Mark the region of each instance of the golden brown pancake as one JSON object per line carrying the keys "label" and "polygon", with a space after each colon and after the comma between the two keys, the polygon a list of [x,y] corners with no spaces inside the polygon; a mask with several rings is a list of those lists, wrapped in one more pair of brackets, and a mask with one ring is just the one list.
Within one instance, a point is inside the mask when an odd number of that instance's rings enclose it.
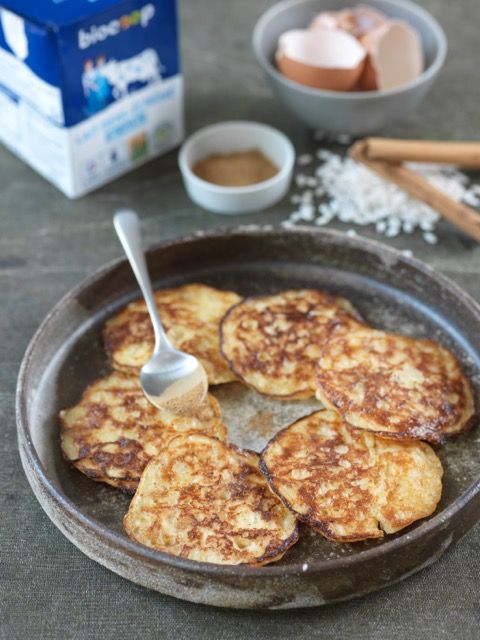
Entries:
{"label": "golden brown pancake", "polygon": [[431,340],[411,338],[366,328],[366,327],[332,338],[324,347],[318,367],[317,384],[317,397],[326,407],[336,409],[351,426],[374,431],[381,435],[389,437],[426,440],[435,443],[441,442],[448,436],[459,432],[466,428],[475,411],[471,387],[454,355],[450,351]]}
{"label": "golden brown pancake", "polygon": [[240,449],[199,433],[190,433],[171,440],[161,453],[148,464],[124,521],[125,529],[131,538],[149,547],[192,560],[222,564],[239,564],[262,565],[278,560],[298,539],[297,520],[271,492],[265,479],[258,469],[259,457],[256,453]]}
{"label": "golden brown pancake", "polygon": [[314,395],[316,387],[316,364],[321,354],[321,350],[333,327],[348,326],[360,318],[350,303],[342,297],[335,298],[323,292],[314,290],[290,290],[273,295],[248,298],[231,308],[221,322],[221,350],[235,374],[251,387],[263,394],[283,398],[306,398]]}
{"label": "golden brown pancake", "polygon": [[295,515],[328,539],[345,542],[381,537],[386,533],[393,533],[434,512],[441,495],[442,466],[432,448],[422,441],[401,442],[384,439],[370,432],[349,428],[335,411],[322,410],[298,421],[276,434],[262,453],[260,468],[267,478],[272,489]]}
{"label": "golden brown pancake", "polygon": [[64,457],[83,473],[97,481],[104,482],[129,492],[135,491],[143,471],[150,458],[162,451],[170,439],[185,431],[201,431],[222,439],[226,439],[226,429],[222,422],[219,405],[211,395],[194,416],[176,415],[153,406],[144,395],[137,377],[118,372],[114,372],[88,386],[80,401],[73,407],[60,412],[61,428],[61,446]]}
{"label": "golden brown pancake", "polygon": [[[159,290],[155,294],[159,314],[168,337],[175,347],[197,357],[204,366],[210,384],[218,384],[233,381],[235,377],[220,353],[219,344],[219,322],[228,309],[239,301],[240,297],[235,292],[219,290],[202,284],[189,284],[178,288]],[[118,314],[106,322],[103,333],[105,346],[114,368],[135,374],[148,360],[152,353],[154,342],[153,331],[144,300],[137,300],[128,305]]]}

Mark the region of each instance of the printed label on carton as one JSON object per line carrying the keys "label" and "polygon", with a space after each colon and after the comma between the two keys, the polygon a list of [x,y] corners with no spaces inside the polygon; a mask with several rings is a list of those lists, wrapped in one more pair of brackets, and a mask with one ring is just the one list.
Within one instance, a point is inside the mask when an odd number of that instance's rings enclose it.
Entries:
{"label": "printed label on carton", "polygon": [[[134,166],[177,145],[183,136],[183,89],[179,63],[175,6],[174,0],[126,1],[97,0],[99,12],[95,13],[87,0],[76,0],[79,16],[72,15],[72,0],[64,0],[65,12],[60,14],[59,4],[53,8],[58,24],[52,24],[52,17],[45,16],[45,24],[39,24],[38,15],[28,16],[25,0],[2,0],[10,6],[0,8],[0,117],[3,125],[0,136],[4,143],[70,196],[74,197],[93,189]],[[46,5],[50,0],[37,0]]]}

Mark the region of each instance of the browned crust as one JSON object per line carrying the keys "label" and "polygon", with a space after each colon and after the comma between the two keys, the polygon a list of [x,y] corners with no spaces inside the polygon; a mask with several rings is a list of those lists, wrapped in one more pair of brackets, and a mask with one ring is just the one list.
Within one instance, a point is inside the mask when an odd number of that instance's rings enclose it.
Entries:
{"label": "browned crust", "polygon": [[245,566],[260,567],[280,560],[285,554],[299,539],[299,527],[297,522],[294,530],[290,537],[286,539],[282,545],[272,546],[272,550],[268,551],[255,562],[247,563],[240,563],[239,566]]}
{"label": "browned crust", "polygon": [[[367,431],[385,439],[406,441],[419,440],[424,440],[436,445],[440,445],[472,429],[479,422],[479,417],[477,403],[471,382],[465,374],[457,356],[451,351],[433,340],[425,338],[416,338],[380,331],[382,333],[398,338],[410,340],[417,340],[436,349],[440,348],[446,351],[452,359],[461,375],[460,380],[463,386],[463,393],[466,407],[471,402],[473,413],[462,421],[459,417],[460,426],[456,426],[454,431],[445,430],[436,424],[420,423],[412,425],[406,425],[402,430],[394,431],[387,431],[358,426],[349,421],[347,414],[351,406],[350,402],[345,403],[343,394],[325,390],[320,379],[317,380],[317,389],[316,396],[325,407],[336,411],[341,414],[345,423],[352,429]],[[323,350],[328,349],[328,343]],[[363,409],[360,404],[359,409]],[[324,386],[329,387],[328,383]]]}
{"label": "browned crust", "polygon": [[[367,539],[362,533],[357,536],[347,536],[341,537],[333,534],[325,522],[316,519],[307,514],[306,515],[298,513],[291,504],[279,491],[264,459],[264,455],[270,445],[274,442],[286,431],[291,427],[309,417],[319,412],[317,411],[312,411],[283,428],[276,433],[265,446],[260,454],[259,468],[261,472],[265,477],[272,491],[295,516],[300,521],[306,524],[327,539],[336,542],[355,542]],[[380,538],[384,536],[384,532],[379,527],[377,536],[369,536],[370,539]]]}
{"label": "browned crust", "polygon": [[[312,516],[312,508],[306,513],[299,513],[292,504],[285,496],[281,488],[276,484],[275,475],[270,469],[265,457],[267,452],[277,441],[281,439],[284,433],[292,428],[297,424],[317,414],[321,414],[323,410],[310,412],[311,413],[296,420],[279,431],[273,436],[261,452],[260,457],[259,469],[266,479],[271,489],[288,509],[295,515],[297,519],[313,529],[329,540],[337,542],[354,542],[369,539],[376,539],[381,538],[389,532],[382,527],[381,520],[377,520],[377,534],[353,533],[343,536],[333,532],[329,524],[328,518],[320,520]],[[418,515],[413,519],[393,519],[390,513],[390,522],[395,522],[395,531],[409,526],[414,522],[430,515],[433,511],[428,511],[423,515]],[[427,449],[434,454],[433,450],[427,443],[411,440],[410,444]],[[343,421],[344,426],[353,433],[357,433],[362,430],[353,428],[347,423]],[[378,437],[377,442],[390,440],[394,442],[391,438]],[[441,463],[435,455],[437,461],[441,468]],[[372,433],[376,439],[377,433]],[[410,443],[405,442],[406,447]]]}
{"label": "browned crust", "polygon": [[133,480],[130,482],[126,480],[122,480],[120,483],[115,483],[114,480],[105,476],[96,476],[93,471],[90,473],[83,470],[78,469],[73,463],[72,465],[77,471],[89,479],[100,484],[106,484],[118,490],[122,493],[129,496],[133,496],[135,493],[138,486],[138,481]]}
{"label": "browned crust", "polygon": [[268,469],[268,468],[262,456],[259,465],[260,470],[265,477],[272,491],[295,516],[300,521],[306,524],[327,539],[336,542],[355,542],[367,539],[374,539],[384,537],[384,533],[379,527],[377,536],[365,536],[363,533],[356,536],[338,536],[332,533],[327,524],[323,521],[318,520],[312,517],[308,514],[304,515],[296,511],[288,500],[281,494],[276,486],[273,478]]}
{"label": "browned crust", "polygon": [[373,429],[359,428],[344,419],[344,423],[351,429],[355,431],[363,430],[373,434],[386,440],[390,440],[406,442],[425,441],[433,445],[442,445],[451,440],[456,438],[469,431],[478,423],[479,417],[477,413],[467,420],[461,430],[450,433],[441,433],[429,435],[427,439],[420,426],[418,432],[411,430],[408,434],[384,431],[378,431]]}
{"label": "browned crust", "polygon": [[[254,562],[248,563],[240,563],[240,565],[257,566],[259,567],[280,560],[289,548],[293,546],[299,539],[299,533],[298,518],[293,533],[280,545],[274,546],[263,555]],[[227,444],[241,454],[244,452],[248,454],[253,454],[258,459],[259,465],[259,471],[261,460],[259,453],[251,449],[238,447],[238,446],[232,443]]]}
{"label": "browned crust", "polygon": [[[247,381],[244,377],[235,367],[233,362],[226,355],[223,347],[224,345],[224,324],[235,309],[246,302],[264,297],[263,295],[258,295],[256,296],[248,296],[243,298],[229,309],[221,319],[219,323],[219,336],[220,352],[233,374],[246,386],[252,390],[260,393],[256,388]],[[308,398],[312,396],[312,390],[307,388],[294,394],[284,395],[268,394],[262,393],[261,395],[281,400],[304,399]]]}
{"label": "browned crust", "polygon": [[[220,352],[232,372],[245,386],[262,395],[274,399],[287,401],[294,400],[301,400],[310,398],[315,395],[315,388],[307,387],[291,394],[277,394],[267,393],[260,391],[246,379],[244,375],[236,368],[234,363],[226,354],[224,350],[224,325],[235,309],[245,303],[253,300],[268,297],[263,294],[260,295],[243,297],[238,303],[231,306],[219,322],[219,336]],[[312,289],[312,291],[328,295],[342,310],[347,315],[351,316],[351,318],[361,324],[365,324],[365,321],[359,312],[347,299],[340,296],[336,296],[324,291]],[[332,332],[339,323],[337,319],[333,319],[328,324]],[[343,308],[342,304],[345,300],[348,304],[348,308]],[[281,291],[271,295],[281,295]]]}
{"label": "browned crust", "polygon": [[[246,386],[255,392],[260,393],[256,388],[248,382],[240,372],[235,368],[234,364],[226,355],[223,348],[224,342],[224,333],[223,326],[233,311],[239,306],[248,301],[264,297],[262,294],[257,296],[249,296],[244,298],[230,308],[221,319],[219,325],[220,351],[228,366],[234,375]],[[313,393],[311,389],[307,388],[294,394],[284,395],[261,393],[261,395],[272,398],[282,400],[306,399],[312,397]]]}
{"label": "browned crust", "polygon": [[[449,433],[433,433],[427,440],[424,436],[425,431],[420,425],[419,430],[420,436],[416,436],[413,430],[408,433],[401,433],[364,428],[360,428],[349,422],[346,418],[342,416],[344,424],[354,431],[366,431],[384,439],[405,442],[412,442],[420,440],[425,440],[434,445],[442,445],[451,440],[471,430],[479,423],[480,416],[477,411],[465,422],[465,424],[460,431]],[[324,396],[317,393],[317,397],[326,409],[337,411],[341,415],[341,411],[339,407],[328,400]],[[476,399],[472,392],[472,399],[476,407]],[[470,381],[466,379],[467,382],[470,386]]]}
{"label": "browned crust", "polygon": [[[280,560],[291,547],[296,544],[299,538],[299,533],[298,518],[294,530],[290,536],[284,540],[282,544],[278,545],[271,545],[264,554],[255,560],[256,561],[239,563],[235,566],[241,566],[260,567]],[[124,516],[123,521],[124,527],[129,537],[137,543],[144,545],[132,532],[127,530],[125,523],[128,513]],[[122,489],[126,493],[130,493],[129,491]],[[131,495],[135,494],[135,489],[131,494]]]}
{"label": "browned crust", "polygon": [[[239,563],[235,566],[243,566],[260,567],[280,560],[284,555],[299,539],[299,527],[297,518],[292,534],[280,544],[270,544],[263,555],[250,562],[245,562]],[[242,448],[232,443],[227,443],[214,436],[210,436],[193,432],[191,433],[196,436],[200,435],[204,438],[217,441],[222,445],[233,450],[241,456],[250,455],[254,456],[260,465],[260,455],[253,450],[246,448]],[[127,523],[129,512],[127,512],[123,519],[124,527],[129,537],[141,545],[145,544],[134,535]],[[170,441],[168,446],[173,445],[175,440],[180,439],[184,439],[189,433],[185,433],[177,436]],[[248,459],[244,461],[249,468],[259,471],[259,467],[252,466]],[[154,457],[147,466],[156,462]]]}
{"label": "browned crust", "polygon": [[[74,428],[67,426],[64,416],[70,411],[75,410],[88,396],[91,391],[97,391],[96,387],[112,376],[119,376],[127,380],[135,381],[138,377],[114,370],[105,376],[99,377],[88,384],[75,404],[59,412],[58,419],[59,427],[58,432],[58,441],[62,457],[66,462],[74,467],[78,471],[90,479],[108,484],[130,494],[135,493],[141,476],[146,465],[152,456],[146,453],[144,443],[135,438],[123,437],[120,429],[118,439],[93,443],[85,441],[75,458],[68,457],[61,440],[64,436],[72,438],[78,446],[83,441]],[[200,429],[186,429],[180,432],[173,427],[163,423],[159,416],[158,423],[168,439],[173,439],[181,435],[200,433]],[[216,426],[217,433],[221,430],[222,437],[227,438],[227,430],[223,422],[219,422]],[[130,393],[137,394],[142,390],[139,384],[138,388],[134,387],[124,389],[126,396]],[[123,389],[106,387],[103,391],[123,395]],[[101,427],[102,416],[98,414],[98,425],[94,425],[91,430],[95,432],[95,426]],[[117,471],[116,475],[109,474],[108,469],[112,465]],[[103,450],[111,446],[117,447],[118,451],[111,451]],[[219,406],[217,401],[213,398],[214,406]],[[151,424],[148,428],[153,429],[155,425]],[[91,460],[91,467],[86,463]]]}
{"label": "browned crust", "polygon": [[[210,286],[198,282],[194,282],[175,287],[159,289],[155,291],[156,302],[168,337],[178,348],[197,357],[205,368],[211,384],[223,384],[234,380],[230,373],[230,369],[219,350],[219,336],[213,333],[213,327],[218,332],[218,322],[214,318],[207,320],[196,317],[194,309],[189,309],[188,293],[186,299],[182,298],[182,291],[193,289],[215,293],[221,297],[234,296],[236,301],[240,296],[235,292]],[[153,332],[146,308],[132,308],[132,306],[142,302],[142,298],[138,298],[129,303],[106,320],[102,328],[102,338],[105,350],[113,369],[128,373],[139,373],[141,365],[120,363],[115,355],[124,346],[128,346],[129,340],[132,336],[131,327],[135,325],[137,332],[140,328],[140,334],[135,336],[134,345],[153,349],[154,339]],[[184,328],[188,326],[193,337],[180,339],[179,344],[171,331],[177,325]],[[204,336],[208,345],[199,351],[196,338],[198,331]],[[178,300],[174,301],[167,299],[172,295],[178,295]],[[231,301],[225,302],[221,305],[225,308]],[[208,343],[214,337],[213,348]],[[162,294],[168,297],[165,301],[161,298]],[[120,324],[115,321],[122,317]],[[123,319],[125,312],[129,315]],[[194,315],[196,320],[192,321]]]}

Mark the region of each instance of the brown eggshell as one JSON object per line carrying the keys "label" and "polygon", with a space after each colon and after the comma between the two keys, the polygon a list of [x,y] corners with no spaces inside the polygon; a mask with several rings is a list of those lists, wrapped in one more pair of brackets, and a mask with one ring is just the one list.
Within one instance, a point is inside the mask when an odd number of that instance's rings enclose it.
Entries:
{"label": "brown eggshell", "polygon": [[362,91],[369,91],[378,90],[377,79],[377,75],[370,55],[367,55],[363,71],[360,77],[359,82],[358,89]]}
{"label": "brown eggshell", "polygon": [[286,32],[280,37],[276,56],[276,61],[279,71],[290,79],[303,85],[315,88],[338,91],[348,91],[354,87],[362,74],[366,55],[365,49],[354,37],[343,31],[315,29],[315,31],[303,30],[294,30]]}
{"label": "brown eggshell", "polygon": [[360,39],[368,54],[364,69],[360,79],[360,84],[363,90],[383,90],[396,88],[412,81],[420,75],[424,68],[424,55],[421,40],[418,32],[401,20],[390,20],[370,31]]}
{"label": "brown eggshell", "polygon": [[388,20],[387,16],[381,12],[367,5],[360,5],[354,8],[337,11],[332,11],[322,12],[315,17],[309,25],[309,29],[341,29],[351,34],[357,38],[361,37],[376,27],[384,23]]}

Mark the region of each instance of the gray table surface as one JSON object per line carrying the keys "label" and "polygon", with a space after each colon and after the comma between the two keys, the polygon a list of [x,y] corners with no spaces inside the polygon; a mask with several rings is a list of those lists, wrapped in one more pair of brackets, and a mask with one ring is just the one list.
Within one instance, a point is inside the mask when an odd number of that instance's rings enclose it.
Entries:
{"label": "gray table surface", "polygon": [[[112,232],[111,215],[118,206],[133,206],[142,214],[145,236],[151,242],[200,229],[243,223],[280,223],[292,208],[287,200],[268,212],[226,218],[204,212],[191,203],[182,189],[174,151],[78,201],[69,201],[11,154],[0,147],[0,247],[1,335],[0,410],[3,437],[0,441],[0,639],[161,638],[324,638],[478,638],[480,634],[479,582],[480,566],[480,527],[476,527],[456,547],[432,567],[388,589],[347,603],[315,609],[284,612],[251,612],[215,609],[176,600],[131,584],[88,559],[61,535],[40,508],[23,474],[17,451],[14,411],[14,393],[17,371],[27,343],[45,314],[61,295],[105,262],[122,254]],[[271,2],[267,0],[183,0],[180,12],[187,102],[187,127],[190,132],[208,123],[231,118],[249,118],[270,123],[287,132],[300,152],[316,149],[310,134],[292,120],[274,100],[254,60],[250,46],[250,34],[257,18]],[[478,139],[480,118],[479,0],[423,0],[422,4],[444,24],[450,46],[446,67],[422,109],[407,121],[381,133],[408,137]],[[418,236],[402,236],[390,242],[398,248],[407,249],[456,281],[480,301],[480,247],[444,223],[440,224],[438,246],[426,246]],[[362,229],[364,236],[377,237],[372,230]]]}

